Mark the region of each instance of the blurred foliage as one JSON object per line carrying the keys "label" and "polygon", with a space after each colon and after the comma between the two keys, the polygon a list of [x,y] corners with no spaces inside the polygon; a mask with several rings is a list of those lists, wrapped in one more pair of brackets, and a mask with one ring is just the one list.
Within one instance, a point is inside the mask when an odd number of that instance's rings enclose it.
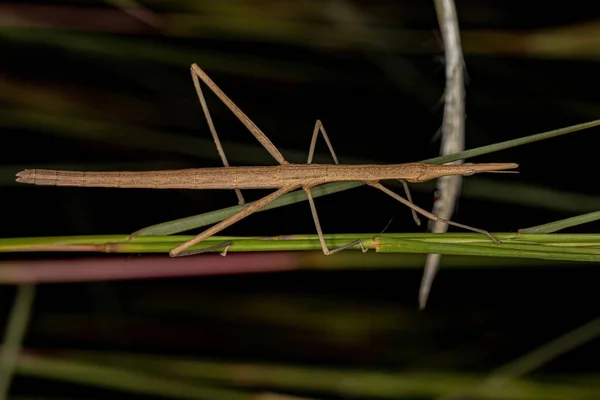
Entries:
{"label": "blurred foliage", "polygon": [[[288,253],[287,265],[278,253],[233,254],[225,258],[233,269],[253,266],[264,273],[192,277],[189,271],[178,279],[166,273],[174,260],[133,254],[128,260],[107,254],[92,258],[52,253],[2,253],[5,282],[24,282],[33,263],[40,270],[68,266],[96,272],[95,282],[39,284],[9,398],[214,398],[319,399],[389,398],[420,399],[476,391],[472,398],[539,399],[578,399],[599,397],[596,325],[585,325],[586,334],[560,356],[548,350],[533,370],[509,370],[503,381],[493,380],[496,374],[552,340],[597,317],[597,265],[445,255],[441,271],[426,312],[417,312],[416,299],[423,256],[343,253],[327,258],[318,253]],[[23,168],[110,169],[156,169],[215,166],[220,163],[194,92],[188,69],[195,61],[257,123],[290,161],[305,162],[314,119],[323,120],[341,162],[406,162],[436,157],[439,145],[433,138],[442,121],[443,59],[433,1],[339,0],[315,1],[215,0],[5,1],[0,6],[0,127],[3,141],[0,174],[3,191],[3,238],[129,233],[143,227],[234,205],[232,191],[161,191],[32,187],[14,184],[14,173]],[[599,18],[591,2],[530,4],[494,0],[457,2],[467,74],[467,150],[599,118],[600,81],[596,80],[600,47]],[[454,220],[492,231],[509,232],[596,211],[600,190],[593,180],[598,128],[475,158],[473,162],[518,162],[521,174],[467,178]],[[361,232],[422,232],[410,223],[409,211],[369,188],[360,188],[316,200],[325,233],[334,235]],[[257,237],[315,232],[307,203],[299,203],[256,215],[226,230],[225,235]],[[231,164],[272,164],[273,161],[213,95],[207,100]],[[432,185],[414,186],[416,203],[427,209],[432,202]],[[103,269],[115,272],[128,263],[139,267],[139,279],[102,275]],[[7,319],[16,294],[13,286],[0,289],[2,313]],[[188,270],[212,264],[212,255],[185,259]],[[596,222],[569,228],[566,233],[597,233]],[[315,162],[329,161],[323,142]],[[336,271],[310,270],[332,263]],[[141,276],[145,268],[154,268],[154,276]]]}

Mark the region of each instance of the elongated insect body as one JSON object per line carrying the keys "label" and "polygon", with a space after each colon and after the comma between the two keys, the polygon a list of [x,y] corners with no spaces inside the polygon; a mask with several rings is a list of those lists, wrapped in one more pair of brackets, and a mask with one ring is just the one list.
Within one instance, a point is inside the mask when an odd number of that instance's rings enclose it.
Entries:
{"label": "elongated insect body", "polygon": [[206,168],[154,171],[122,171],[100,172],[33,169],[21,171],[17,175],[17,182],[39,185],[92,187],[172,189],[249,189],[278,188],[291,185],[312,185],[330,182],[355,181],[375,181],[397,179],[417,183],[448,175],[471,175],[478,172],[502,171],[517,168],[517,164],[511,163],[444,165],[416,163],[372,165],[306,164],[287,164],[275,166]]}
{"label": "elongated insect body", "polygon": [[[316,121],[306,164],[290,164],[266,136],[208,76],[194,63],[191,72],[197,95],[224,167],[154,171],[133,171],[101,172],[34,169],[20,171],[16,176],[17,182],[39,185],[91,187],[171,189],[235,189],[240,204],[245,204],[240,189],[253,189],[276,188],[276,191],[252,203],[191,239],[170,250],[170,256],[195,254],[207,250],[189,251],[190,247],[215,234],[257,211],[289,192],[301,188],[306,194],[311,210],[323,252],[328,255],[355,245],[366,251],[361,241],[356,241],[330,251],[324,239],[311,190],[315,186],[330,182],[361,181],[385,193],[411,208],[414,220],[420,224],[416,212],[432,220],[440,220],[449,224],[484,234],[497,244],[496,239],[487,231],[442,219],[415,205],[411,200],[406,181],[418,183],[448,175],[472,175],[476,173],[504,171],[518,168],[518,164],[508,163],[445,165],[414,163],[379,165],[340,165],[321,121]],[[209,87],[213,92],[237,117],[279,164],[275,166],[231,167],[226,158],[201,89],[200,80]],[[319,133],[323,136],[336,164],[312,164],[316,141]],[[381,180],[402,180],[407,198],[398,195],[382,185]]]}

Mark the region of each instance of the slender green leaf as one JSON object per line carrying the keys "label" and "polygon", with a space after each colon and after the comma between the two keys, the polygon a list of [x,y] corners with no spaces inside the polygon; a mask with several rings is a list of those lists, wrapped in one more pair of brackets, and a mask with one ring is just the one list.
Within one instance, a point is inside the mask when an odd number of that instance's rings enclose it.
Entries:
{"label": "slender green leaf", "polygon": [[[237,205],[206,213],[153,225],[142,229],[132,234],[132,236],[159,235],[169,235],[212,224],[221,221],[246,207],[248,205]],[[316,187],[312,190],[312,194],[315,198],[349,189],[363,185],[363,182],[345,182],[339,183],[326,184]],[[303,190],[298,190],[281,197],[258,211],[264,211],[275,208],[304,201],[308,198]]]}
{"label": "slender green leaf", "polygon": [[[254,362],[220,361],[127,353],[80,351],[65,351],[58,357],[44,357],[39,367],[31,362],[27,375],[45,377],[46,367],[56,363],[58,367],[85,366],[88,371],[106,372],[106,387],[114,386],[111,382],[122,377],[120,368],[126,367],[131,371],[140,371],[131,375],[151,374],[158,377],[166,374],[181,379],[181,383],[174,379],[177,388],[185,382],[202,382],[207,381],[242,389],[260,390],[266,387],[285,392],[321,393],[336,397],[369,398],[389,399],[410,398],[428,398],[446,395],[478,385],[483,380],[481,376],[440,371],[420,372],[409,371],[395,372],[372,369],[336,369],[319,366],[303,366]],[[495,390],[478,393],[479,398],[523,400],[544,399],[588,399],[591,391],[598,391],[597,382],[583,386],[564,380],[540,380],[519,378],[511,381]],[[80,383],[99,385],[98,378],[91,374],[85,382],[83,373],[78,373]],[[157,382],[163,382],[166,378],[159,378]],[[65,375],[64,380],[73,379]]]}
{"label": "slender green leaf", "polygon": [[524,137],[468,150],[445,156],[428,159],[423,161],[429,163],[445,163],[473,157],[498,151],[526,144],[551,138],[574,132],[594,127],[600,125],[600,120],[595,120],[571,126]]}
{"label": "slender green leaf", "polygon": [[[365,248],[385,253],[437,253],[441,254],[495,257],[525,258],[546,260],[594,262],[600,262],[600,234],[534,234],[492,233],[502,243],[498,245],[491,242],[486,236],[475,233],[450,233],[438,234],[434,233],[406,234],[399,233],[381,234],[362,234],[330,234],[323,236],[329,248],[337,248],[359,239],[363,242]],[[106,236],[0,239],[0,252],[17,252],[22,251],[33,252],[64,251],[126,253],[165,253],[193,236],[164,236],[130,237],[123,235],[106,235]],[[292,235],[272,238],[213,236],[191,248],[197,250],[233,241],[227,252],[284,251],[321,251],[320,243],[317,235]],[[360,246],[355,246],[351,249],[360,250]],[[211,251],[220,252],[222,247]]]}
{"label": "slender green leaf", "polygon": [[176,378],[145,373],[119,367],[62,358],[27,355],[21,355],[17,365],[17,372],[22,375],[32,376],[66,382],[83,384],[131,393],[182,399],[231,400],[253,400],[252,394],[241,391],[208,386],[199,382],[186,382]]}
{"label": "slender green leaf", "polygon": [[[444,163],[473,157],[554,137],[600,125],[600,120],[593,121],[538,134],[464,151],[450,155],[423,160],[427,163]],[[134,236],[149,235],[158,235],[173,234],[186,231],[218,222],[234,214],[251,202],[244,206],[235,206],[193,216],[146,227],[135,232]],[[341,182],[322,185],[313,189],[314,197],[319,197],[324,195],[338,192],[363,185],[362,182]],[[302,191],[297,191],[285,195],[260,211],[275,208],[305,200],[307,198]]]}
{"label": "slender green leaf", "polygon": [[540,225],[522,229],[519,230],[520,233],[551,233],[559,231],[570,227],[579,225],[594,221],[600,219],[600,212],[594,212],[585,214]]}

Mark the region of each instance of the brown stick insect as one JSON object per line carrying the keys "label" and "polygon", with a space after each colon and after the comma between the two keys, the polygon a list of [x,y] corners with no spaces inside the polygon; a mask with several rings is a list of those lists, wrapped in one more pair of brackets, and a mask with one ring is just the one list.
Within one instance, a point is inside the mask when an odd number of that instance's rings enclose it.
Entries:
{"label": "brown stick insect", "polygon": [[[356,245],[366,252],[360,240],[345,245],[331,251],[325,242],[311,191],[313,187],[330,182],[359,181],[378,189],[411,208],[415,221],[419,223],[416,212],[432,220],[440,220],[451,225],[487,235],[495,243],[500,243],[487,231],[443,219],[413,204],[406,182],[417,183],[449,175],[462,175],[467,176],[483,172],[500,172],[519,167],[514,163],[494,163],[451,165],[438,165],[415,162],[402,164],[374,165],[340,165],[327,134],[320,120],[316,120],[306,165],[289,163],[267,137],[197,65],[193,64],[191,68],[192,79],[203,111],[224,167],[153,171],[141,171],[95,172],[31,169],[17,173],[17,182],[42,185],[92,187],[168,189],[173,188],[196,189],[234,189],[241,205],[245,203],[240,189],[252,189],[275,188],[275,192],[247,205],[246,207],[196,236],[172,249],[169,254],[173,257],[200,253],[208,250],[188,251],[187,249],[259,210],[288,192],[301,188],[306,194],[323,252],[328,255]],[[200,83],[200,79],[227,106],[280,165],[274,166],[230,167],[214,126]],[[312,164],[315,146],[320,131],[336,164]],[[381,180],[400,180],[404,187],[407,199],[380,184]],[[231,242],[211,248],[227,246],[225,252]]]}

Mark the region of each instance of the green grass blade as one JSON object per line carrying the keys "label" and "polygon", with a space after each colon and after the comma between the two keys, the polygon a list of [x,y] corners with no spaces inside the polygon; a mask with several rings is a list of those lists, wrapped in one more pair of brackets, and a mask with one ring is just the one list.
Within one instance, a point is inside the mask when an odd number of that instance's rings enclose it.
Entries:
{"label": "green grass blade", "polygon": [[11,382],[13,379],[13,373],[17,364],[22,345],[31,316],[32,307],[35,297],[36,286],[31,284],[24,284],[18,286],[14,304],[11,310],[8,321],[6,325],[3,343],[0,352],[0,371],[3,371],[0,375],[0,398],[5,399],[9,397]]}
{"label": "green grass blade", "polygon": [[468,150],[457,153],[425,160],[422,162],[431,163],[445,163],[473,157],[498,151],[526,144],[551,138],[578,131],[586,129],[600,125],[600,120],[595,120],[571,126],[524,137]]}
{"label": "green grass blade", "polygon": [[[303,366],[298,365],[254,362],[209,360],[141,354],[109,352],[73,351],[61,351],[60,359],[67,360],[73,363],[86,363],[94,365],[117,365],[133,371],[149,371],[158,376],[167,374],[189,382],[208,381],[241,389],[254,390],[272,390],[286,392],[316,393],[330,397],[340,397],[341,392],[345,397],[360,398],[394,399],[409,398],[435,398],[464,390],[477,385],[482,381],[482,376],[475,374],[461,374],[448,371],[411,371],[393,372],[386,370],[350,368],[339,369],[313,365]],[[482,392],[479,397],[483,399],[504,399],[521,400],[546,399],[584,399],[599,389],[596,381],[585,385],[558,379],[530,379],[519,378],[511,381],[493,391]]]}
{"label": "green grass blade", "polygon": [[484,390],[492,391],[500,385],[506,384],[513,380],[519,379],[548,364],[553,360],[576,349],[597,338],[600,334],[600,318],[596,318],[548,342],[532,351],[505,365],[499,368],[484,381]]}
{"label": "green grass blade", "polygon": [[[557,136],[589,128],[600,125],[600,120],[593,121],[534,135],[468,150],[450,155],[423,160],[428,163],[443,163],[477,156]],[[230,216],[251,203],[247,203],[247,205],[230,207],[210,212],[146,227],[137,231],[133,235],[137,236],[175,234],[218,222]],[[333,183],[320,186],[313,189],[314,198],[328,194],[342,191],[363,185],[361,182],[344,183]],[[260,211],[271,209],[302,201],[307,198],[302,191],[297,191],[285,195]]]}
{"label": "green grass blade", "polygon": [[[600,234],[534,234],[492,233],[502,244],[496,245],[483,235],[475,233],[451,233],[439,234],[431,233],[409,234],[330,234],[323,236],[329,248],[337,248],[355,240],[360,239],[365,247],[383,253],[410,253],[421,254],[434,253],[450,255],[519,258],[562,261],[600,262]],[[131,239],[123,235],[109,235],[105,236],[0,239],[0,252],[66,251],[120,253],[165,253],[192,236],[150,236]],[[213,236],[191,248],[193,250],[202,249],[226,242],[234,241],[228,252],[301,251],[321,251],[320,243],[317,235],[294,235],[270,238]],[[353,250],[360,250],[357,245]],[[222,248],[213,251],[221,252]]]}
{"label": "green grass blade", "polygon": [[598,220],[600,219],[600,211],[585,214],[540,225],[522,229],[519,230],[519,233],[529,233],[534,234],[549,233],[553,233],[570,227],[579,225]]}
{"label": "green grass blade", "polygon": [[26,355],[21,355],[17,364],[17,372],[21,375],[32,376],[66,382],[76,383],[131,393],[158,396],[166,398],[220,400],[251,400],[255,398],[252,394],[236,390],[219,388],[205,385],[199,382],[187,382],[180,379],[141,372],[119,367],[57,357]]}
{"label": "green grass blade", "polygon": [[194,59],[201,59],[203,68],[230,72],[242,76],[275,78],[298,82],[304,82],[308,76],[319,77],[324,79],[337,77],[335,72],[317,65],[300,64],[296,62],[268,59],[271,68],[265,69],[263,65],[266,60],[258,56],[250,57],[229,54],[221,51],[212,51],[192,46],[172,43],[168,44],[160,43],[150,37],[143,39],[125,35],[110,35],[94,33],[79,32],[75,35],[68,31],[57,29],[37,29],[30,27],[0,27],[0,37],[3,41],[20,45],[25,45],[44,43],[56,46],[78,54],[87,54],[98,57],[112,57],[188,68]]}
{"label": "green grass blade", "polygon": [[[159,235],[169,235],[216,223],[234,214],[248,205],[238,205],[229,207],[206,213],[153,225],[142,229],[132,234],[132,236]],[[312,190],[313,197],[318,197],[346,190],[363,185],[361,182],[345,182],[339,183],[326,184],[316,187]],[[292,204],[304,201],[306,200],[306,194],[301,190],[297,190],[279,198],[259,211],[259,212]]]}
{"label": "green grass blade", "polygon": [[588,262],[596,262],[600,261],[600,253],[599,249],[592,249],[584,247],[578,248],[564,248],[548,246],[543,244],[529,244],[507,241],[500,245],[496,245],[492,243],[440,243],[390,238],[386,238],[382,240],[378,240],[378,247],[377,251],[384,252],[408,252],[412,253],[464,255],[495,257],[508,257],[531,258],[550,260],[566,260]]}
{"label": "green grass blade", "polygon": [[[475,176],[465,179],[461,196],[486,201],[492,201],[510,204],[516,204],[522,207],[529,207],[578,214],[597,210],[600,203],[600,196],[593,195],[565,190],[561,190],[524,183],[517,182],[495,181]],[[433,191],[434,185],[427,182],[413,187],[415,191],[424,190]]]}

